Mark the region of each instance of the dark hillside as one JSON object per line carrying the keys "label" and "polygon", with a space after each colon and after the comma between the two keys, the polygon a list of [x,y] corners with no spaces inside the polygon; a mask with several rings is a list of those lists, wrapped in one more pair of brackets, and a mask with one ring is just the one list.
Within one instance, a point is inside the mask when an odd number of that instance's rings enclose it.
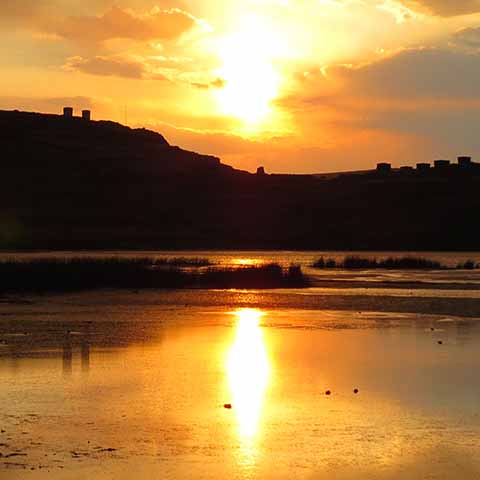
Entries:
{"label": "dark hillside", "polygon": [[318,178],[314,176],[254,175],[225,166],[215,157],[201,155],[170,146],[160,134],[144,130],[134,130],[112,122],[91,122],[77,118],[14,112],[0,112],[0,249],[182,248],[397,249],[457,249],[474,250],[479,248],[480,177],[476,174],[415,176],[409,175],[382,176],[374,172]]}

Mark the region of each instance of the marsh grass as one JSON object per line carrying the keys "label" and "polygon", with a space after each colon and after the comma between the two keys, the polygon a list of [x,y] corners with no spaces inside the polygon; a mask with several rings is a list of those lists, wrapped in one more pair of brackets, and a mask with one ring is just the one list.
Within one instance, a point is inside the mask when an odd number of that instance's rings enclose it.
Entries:
{"label": "marsh grass", "polygon": [[210,288],[276,288],[305,287],[309,286],[309,282],[307,278],[303,273],[300,266],[296,265],[290,265],[287,269],[275,263],[253,266],[247,266],[231,268],[213,268],[201,273],[200,284],[205,287]]}
{"label": "marsh grass", "polygon": [[[375,258],[367,258],[356,256],[347,256],[341,261],[336,261],[332,259],[321,257],[312,265],[313,268],[324,269],[331,269],[335,268],[342,269],[378,269],[401,270],[439,270],[448,269],[450,268],[440,263],[440,262],[424,258],[416,257],[405,257],[395,258],[391,257],[386,259],[378,260]],[[463,264],[458,265],[457,268],[474,269],[480,266],[471,260]]]}
{"label": "marsh grass", "polygon": [[459,269],[468,270],[472,270],[479,269],[480,267],[480,263],[474,263],[476,262],[472,260],[468,260],[463,263],[459,263],[456,268]]}
{"label": "marsh grass", "polygon": [[205,267],[214,265],[206,258],[196,258],[198,257],[193,258],[185,257],[176,257],[172,258],[162,258],[154,259],[154,265],[161,266],[189,267]]}
{"label": "marsh grass", "polygon": [[166,289],[187,288],[274,288],[303,287],[309,284],[298,265],[284,268],[277,264],[270,264],[237,268],[210,267],[201,269],[188,267],[198,267],[208,265],[204,260],[192,262],[190,259],[173,262],[169,260],[165,262],[149,258],[97,258],[92,257],[67,259],[49,258],[35,259],[26,261],[12,260],[0,262],[0,293],[29,292],[55,292],[97,289],[133,289],[162,288]]}

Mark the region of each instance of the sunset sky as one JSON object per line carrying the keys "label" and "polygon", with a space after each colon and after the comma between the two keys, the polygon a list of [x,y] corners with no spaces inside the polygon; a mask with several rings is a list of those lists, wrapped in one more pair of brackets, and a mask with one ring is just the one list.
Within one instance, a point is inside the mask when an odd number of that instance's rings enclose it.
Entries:
{"label": "sunset sky", "polygon": [[171,144],[221,157],[223,162],[251,171],[261,164],[270,172],[302,173],[367,169],[380,160],[399,165],[466,154],[480,155],[480,0],[226,0],[222,2],[211,0],[2,0],[0,8],[0,108],[59,113],[64,105],[92,109],[94,119],[112,119],[134,127],[142,126],[162,132]]}

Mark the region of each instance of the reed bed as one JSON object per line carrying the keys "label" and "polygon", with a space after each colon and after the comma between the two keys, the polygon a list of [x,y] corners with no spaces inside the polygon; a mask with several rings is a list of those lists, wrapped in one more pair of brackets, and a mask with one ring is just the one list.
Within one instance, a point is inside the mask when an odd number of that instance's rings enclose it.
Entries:
{"label": "reed bed", "polygon": [[[361,270],[376,269],[399,270],[443,270],[452,269],[437,261],[419,257],[409,257],[409,256],[397,258],[392,257],[384,259],[368,258],[356,256],[347,256],[341,261],[337,261],[333,259],[321,257],[311,265],[313,268],[324,269],[341,269],[352,270],[357,269]],[[456,265],[455,269],[475,269],[480,268],[480,265],[472,260]]]}
{"label": "reed bed", "polygon": [[189,288],[237,288],[248,289],[302,287],[308,286],[308,281],[300,267],[295,265],[285,268],[277,264],[270,264],[232,268],[223,267],[189,268],[210,265],[202,260],[194,262],[190,259],[174,262],[170,260],[165,262],[149,258],[99,258],[91,257],[89,258],[72,258],[68,259],[44,258],[25,261],[11,260],[0,262],[0,293],[31,292],[55,292],[97,289],[145,289],[159,288],[166,289]]}

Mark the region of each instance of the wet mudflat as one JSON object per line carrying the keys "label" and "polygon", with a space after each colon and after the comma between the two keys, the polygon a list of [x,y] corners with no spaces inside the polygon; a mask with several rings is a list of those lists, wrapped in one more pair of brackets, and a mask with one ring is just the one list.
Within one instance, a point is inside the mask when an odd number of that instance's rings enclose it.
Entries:
{"label": "wet mudflat", "polygon": [[[227,478],[454,479],[477,479],[480,473],[480,383],[477,379],[480,365],[480,328],[475,309],[433,313],[413,305],[405,312],[380,308],[390,297],[374,296],[366,310],[334,309],[339,295],[327,294],[321,302],[303,304],[305,297],[318,298],[317,292],[289,293],[261,293],[210,292],[210,305],[197,291],[170,297],[163,293],[87,292],[75,295],[4,298],[0,306],[0,479],[34,479]],[[341,301],[357,301],[352,292]],[[434,308],[437,300],[430,295],[426,297]]]}

